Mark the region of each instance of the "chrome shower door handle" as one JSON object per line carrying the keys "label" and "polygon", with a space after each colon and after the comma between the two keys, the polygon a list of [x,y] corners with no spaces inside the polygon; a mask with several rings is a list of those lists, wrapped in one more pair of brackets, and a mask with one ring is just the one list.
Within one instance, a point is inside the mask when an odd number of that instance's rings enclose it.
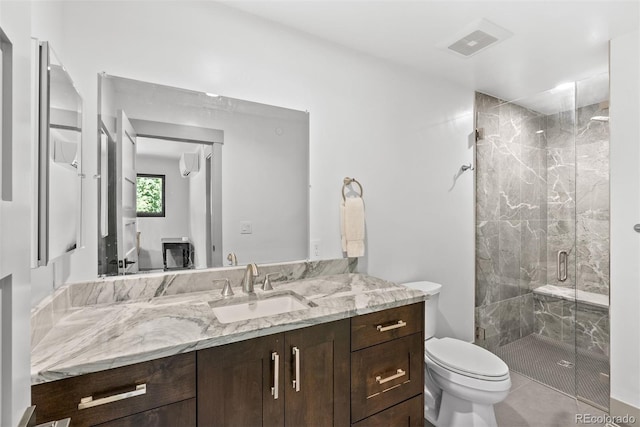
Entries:
{"label": "chrome shower door handle", "polygon": [[568,253],[564,250],[560,250],[557,254],[557,279],[562,282],[566,281],[568,276]]}

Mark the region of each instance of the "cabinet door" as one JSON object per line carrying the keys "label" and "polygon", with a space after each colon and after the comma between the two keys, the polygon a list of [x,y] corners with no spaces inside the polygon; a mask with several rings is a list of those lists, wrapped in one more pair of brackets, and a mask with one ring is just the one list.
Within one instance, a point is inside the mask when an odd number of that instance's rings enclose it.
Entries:
{"label": "cabinet door", "polygon": [[[284,358],[282,353],[283,343],[283,334],[276,334],[214,348],[198,351],[197,360],[198,377],[197,386],[198,427],[221,426],[235,427],[240,426],[282,426],[284,418],[284,400],[283,379]],[[277,387],[273,388],[277,377]],[[275,353],[278,357],[271,357]]]}
{"label": "cabinet door", "polygon": [[347,319],[288,332],[285,335],[285,357],[286,361],[285,376],[285,425],[293,427],[306,426],[349,426],[350,414],[349,394],[350,384],[350,346],[349,341],[350,323]]}

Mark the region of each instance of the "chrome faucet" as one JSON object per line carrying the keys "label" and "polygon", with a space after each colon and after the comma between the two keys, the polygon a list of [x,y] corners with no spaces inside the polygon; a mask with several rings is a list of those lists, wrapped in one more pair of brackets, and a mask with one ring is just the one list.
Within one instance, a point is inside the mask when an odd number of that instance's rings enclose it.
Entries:
{"label": "chrome faucet", "polygon": [[232,266],[237,266],[237,258],[235,253],[233,252],[232,252],[228,254],[227,259]]}
{"label": "chrome faucet", "polygon": [[250,293],[248,294],[254,293],[254,284],[255,278],[258,274],[258,269],[256,263],[249,263],[246,268],[245,273],[242,284],[242,289],[244,293]]}

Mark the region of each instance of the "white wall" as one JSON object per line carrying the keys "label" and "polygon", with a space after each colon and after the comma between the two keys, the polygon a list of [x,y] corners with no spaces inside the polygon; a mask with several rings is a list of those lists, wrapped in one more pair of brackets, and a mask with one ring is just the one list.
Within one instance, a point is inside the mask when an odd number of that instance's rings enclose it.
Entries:
{"label": "white wall", "polygon": [[610,60],[610,118],[611,220],[611,283],[610,297],[611,353],[611,398],[640,409],[640,235],[633,230],[634,224],[640,223],[640,132],[640,76],[639,56],[640,48],[640,33],[636,31],[611,41]]}
{"label": "white wall", "polygon": [[141,269],[163,269],[162,245],[161,238],[170,238],[189,237],[189,228],[190,208],[189,197],[190,193],[189,186],[189,178],[182,178],[179,169],[178,159],[153,156],[145,156],[137,155],[136,160],[136,171],[140,173],[165,175],[165,217],[137,217],[138,232],[140,232],[140,249],[139,260]]}
{"label": "white wall", "polygon": [[32,187],[31,149],[32,145],[31,118],[31,4],[27,2],[4,2],[0,3],[0,25],[13,44],[13,175],[13,200],[0,202],[0,281],[2,305],[0,311],[2,330],[0,349],[2,365],[0,373],[1,389],[0,412],[0,426],[15,426],[30,401],[30,275],[30,238],[29,233],[31,221]]}
{"label": "white wall", "polygon": [[212,151],[210,146],[198,148],[196,152],[199,157],[200,171],[194,175],[188,178],[189,216],[188,222],[189,230],[189,235],[194,246],[194,262],[195,268],[207,268],[207,260],[206,253],[207,249],[206,223],[207,219],[206,214],[206,204],[207,200],[206,191],[206,156]]}
{"label": "white wall", "polygon": [[[244,114],[220,117],[219,123],[225,134],[225,142],[221,149],[222,161],[222,212],[223,262],[230,251],[235,253],[240,264],[280,262],[308,258],[307,198],[308,190],[308,156],[307,137],[308,129],[306,120],[297,114],[287,118],[280,117],[254,116]],[[251,223],[253,233],[243,234],[240,230],[242,221]]]}
{"label": "white wall", "polygon": [[[297,109],[310,111],[311,207],[310,240],[320,242],[320,258],[341,257],[338,212],[343,177],[354,176],[364,185],[367,214],[368,248],[361,265],[371,273],[397,282],[422,278],[439,281],[445,286],[440,302],[446,314],[441,320],[441,332],[471,341],[473,328],[473,186],[471,173],[463,175],[452,190],[453,177],[461,165],[472,161],[472,150],[468,148],[467,137],[472,131],[472,91],[306,36],[215,3],[159,2],[64,2],[64,52],[60,54],[84,98],[86,142],[83,154],[88,178],[95,174],[96,136],[97,72],[102,72]],[[72,256],[70,281],[92,278],[96,275],[96,232],[86,233],[86,247]],[[87,184],[84,200],[84,222],[95,226],[97,216],[95,187]]]}

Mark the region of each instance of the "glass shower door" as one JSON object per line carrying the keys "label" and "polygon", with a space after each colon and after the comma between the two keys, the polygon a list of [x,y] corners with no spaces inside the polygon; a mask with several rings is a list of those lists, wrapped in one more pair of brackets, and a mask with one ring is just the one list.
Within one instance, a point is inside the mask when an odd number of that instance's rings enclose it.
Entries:
{"label": "glass shower door", "polygon": [[576,152],[575,147],[575,84],[567,84],[528,98],[508,102],[483,94],[477,94],[476,107],[479,136],[476,146],[476,304],[477,343],[501,357],[513,370],[572,396],[576,396],[575,309],[576,260],[575,239]]}
{"label": "glass shower door", "polygon": [[576,83],[576,279],[575,332],[576,360],[576,397],[607,411],[609,406],[609,225],[609,81],[608,74],[604,73]]}
{"label": "glass shower door", "polygon": [[476,93],[476,121],[477,127],[476,164],[476,343],[499,355],[512,370],[593,405],[607,409],[609,400],[609,175],[608,74],[602,74],[586,80],[562,85],[531,97],[508,102],[480,93]]}

